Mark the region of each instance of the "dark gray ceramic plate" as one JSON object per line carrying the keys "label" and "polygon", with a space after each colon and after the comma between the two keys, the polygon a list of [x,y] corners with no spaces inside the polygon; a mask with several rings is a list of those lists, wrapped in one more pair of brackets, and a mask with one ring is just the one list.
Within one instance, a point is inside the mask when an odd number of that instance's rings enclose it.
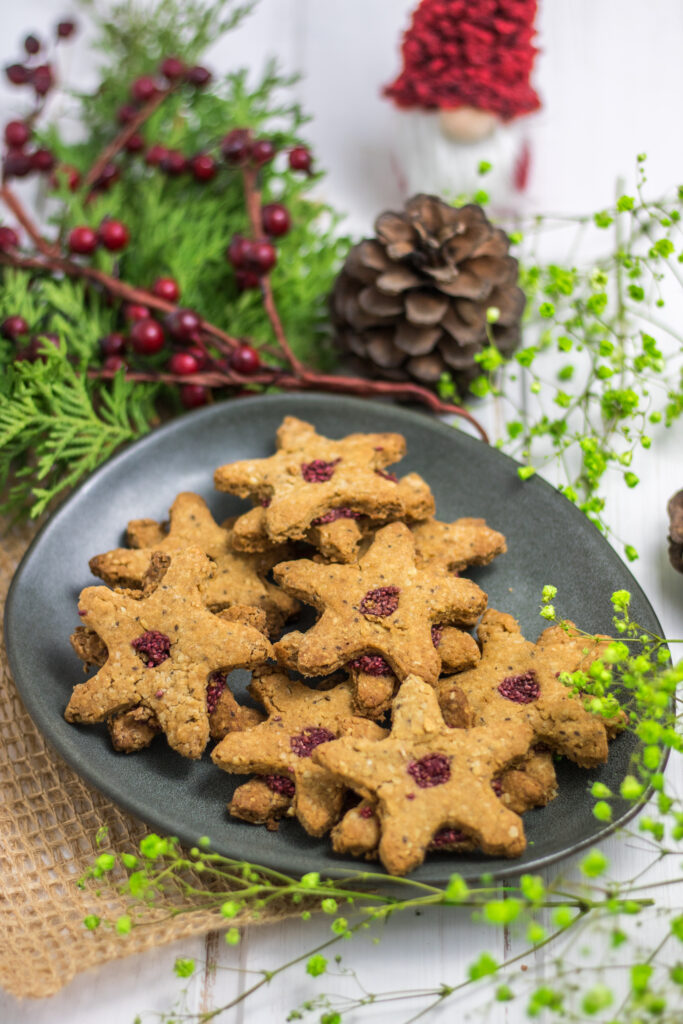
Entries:
{"label": "dark gray ceramic plate", "polygon": [[[537,612],[543,584],[559,586],[558,609],[586,630],[609,633],[611,623],[610,593],[621,587],[632,591],[635,620],[661,635],[661,628],[642,590],[613,550],[580,512],[538,477],[520,483],[514,462],[490,447],[421,413],[345,397],[274,395],[219,404],[176,420],[138,442],[100,468],[47,522],[25,555],[12,585],[6,611],[6,631],[11,667],[24,702],[40,730],[73,768],[111,799],[159,831],[190,844],[207,834],[218,852],[296,873],[314,870],[340,875],[358,868],[359,862],[334,856],[327,841],[309,838],[294,822],[283,822],[277,833],[229,819],[225,806],[238,779],[218,771],[206,755],[200,762],[183,760],[159,740],[138,755],[122,756],[113,752],[104,728],[67,725],[62,715],[73,685],[83,679],[81,666],[67,640],[77,621],[76,606],[79,589],[93,583],[87,565],[88,557],[121,544],[125,522],[138,516],[164,519],[176,493],[188,489],[204,496],[219,520],[246,507],[243,501],[213,492],[212,475],[215,466],[237,459],[262,457],[272,453],[274,432],[285,414],[295,414],[312,422],[325,436],[340,437],[351,431],[397,431],[405,435],[409,450],[399,472],[419,471],[432,486],[440,519],[480,515],[507,536],[509,553],[470,575],[488,592],[490,606],[515,614],[527,636],[535,640],[544,625]],[[475,855],[433,855],[414,876],[436,882],[458,869],[468,879],[487,871],[498,877],[538,868],[600,839],[634,812],[629,804],[617,805],[614,824],[606,828],[593,818],[589,785],[598,778],[617,792],[636,741],[627,734],[613,742],[608,766],[587,773],[566,762],[559,765],[560,795],[548,807],[525,816],[528,851],[514,862]],[[248,674],[234,672],[230,684],[240,696]]]}

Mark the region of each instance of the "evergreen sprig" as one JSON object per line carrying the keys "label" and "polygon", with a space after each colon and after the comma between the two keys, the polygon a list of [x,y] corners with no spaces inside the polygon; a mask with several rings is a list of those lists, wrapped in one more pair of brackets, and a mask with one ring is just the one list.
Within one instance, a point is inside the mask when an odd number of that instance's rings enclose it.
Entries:
{"label": "evergreen sprig", "polygon": [[[624,881],[615,877],[605,854],[595,847],[582,856],[578,881],[558,875],[548,884],[540,875],[524,874],[518,882],[498,885],[485,878],[471,886],[456,872],[444,887],[362,871],[341,880],[326,879],[311,871],[300,878],[211,852],[209,837],[185,853],[176,839],[147,835],[136,852],[114,854],[103,850],[78,884],[105,898],[107,880],[130,899],[130,910],[112,922],[93,912],[84,919],[86,929],[110,928],[124,936],[152,919],[162,892],[165,912],[171,915],[216,908],[225,920],[227,944],[238,944],[242,919],[261,916],[270,905],[288,905],[307,921],[315,909],[330,916],[330,938],[292,959],[257,974],[259,978],[228,1003],[198,1014],[190,1009],[185,988],[170,1011],[155,1016],[166,1024],[179,1019],[200,1022],[222,1018],[282,972],[301,966],[312,979],[320,979],[310,997],[290,1011],[287,1020],[311,1019],[322,1024],[341,1024],[358,1019],[355,1012],[387,1004],[410,1007],[410,1016],[395,1019],[407,1024],[477,986],[479,1005],[514,1002],[529,1019],[630,1024],[679,1022],[683,980],[683,907],[670,886],[683,883],[678,863],[683,852],[683,798],[672,791],[662,769],[664,754],[683,752],[676,690],[683,680],[683,662],[670,668],[666,641],[639,626],[629,615],[630,593],[622,590],[612,594],[614,628],[617,636],[586,676],[575,675],[562,681],[582,692],[591,710],[611,717],[611,699],[616,691],[629,709],[628,727],[641,740],[617,794],[598,781],[591,786],[596,820],[610,821],[616,799],[642,809],[650,793],[654,803],[640,818],[635,834],[652,853],[651,866],[666,861],[671,865],[671,878],[655,883],[643,879],[647,869]],[[485,949],[474,955],[464,975],[432,989],[375,991],[333,950],[339,943],[391,919],[402,911],[428,910],[446,906],[453,914],[509,929],[527,940],[521,952],[501,962]],[[657,918],[659,939],[651,949],[644,946],[630,922]],[[319,989],[340,974],[357,982],[357,994],[341,996]],[[541,616],[560,625],[553,603],[558,590],[544,587]],[[173,970],[180,979],[190,978],[197,966],[193,959],[179,958]],[[532,955],[545,946],[552,956],[541,961]],[[535,965],[522,976],[517,967],[522,960]],[[659,903],[658,891],[666,886],[668,901]],[[108,836],[104,828],[97,840],[105,845]]]}

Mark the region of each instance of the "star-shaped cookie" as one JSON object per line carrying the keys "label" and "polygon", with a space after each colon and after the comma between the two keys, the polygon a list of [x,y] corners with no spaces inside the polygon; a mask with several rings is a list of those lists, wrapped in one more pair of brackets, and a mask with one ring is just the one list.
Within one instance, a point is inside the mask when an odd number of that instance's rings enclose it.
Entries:
{"label": "star-shaped cookie", "polygon": [[254,675],[248,691],[266,708],[268,720],[245,732],[228,734],[213,750],[212,759],[222,769],[231,773],[282,776],[294,783],[293,812],[306,831],[315,836],[323,835],[338,819],[343,805],[344,785],[311,760],[311,754],[317,746],[343,735],[362,736],[373,742],[385,735],[385,731],[374,723],[356,716],[352,704],[352,688],[347,681],[326,690],[314,690],[278,671],[264,669]]}
{"label": "star-shaped cookie", "polygon": [[587,639],[577,634],[572,623],[567,623],[571,632],[567,633],[559,626],[543,631],[536,645],[526,640],[512,616],[491,609],[486,612],[478,629],[483,656],[476,668],[438,681],[438,695],[445,719],[449,721],[449,703],[454,697],[460,705],[463,694],[475,725],[498,725],[526,723],[533,729],[535,742],[547,744],[551,749],[563,754],[583,767],[589,768],[605,762],[608,754],[606,720],[585,710],[581,699],[559,680],[559,673],[585,670],[599,656],[609,638]]}
{"label": "star-shaped cookie", "polygon": [[[230,731],[242,731],[262,721],[264,715],[250,707],[239,705],[228,686],[225,673],[213,673],[208,679],[206,686],[206,696],[211,739],[221,739]],[[123,753],[134,753],[149,746],[161,730],[158,720],[152,710],[139,704],[124,711],[115,712],[107,717],[107,725],[114,749]],[[70,638],[73,650],[83,662],[86,672],[91,665],[100,669],[108,659],[107,647],[95,631],[84,626],[80,626],[75,629]],[[249,607],[236,606],[217,613],[219,618],[227,622],[240,622],[253,627],[263,634],[266,630],[266,616],[262,611]],[[144,596],[143,591],[127,592],[137,598]]]}
{"label": "star-shaped cookie", "polygon": [[502,534],[488,527],[485,520],[480,518],[460,518],[451,523],[442,522],[431,518],[411,524],[411,531],[414,537],[417,556],[420,563],[449,572],[461,571],[468,566],[489,564],[494,558],[507,550],[505,538]]}
{"label": "star-shaped cookie", "polygon": [[491,787],[492,780],[527,752],[533,735],[531,728],[523,723],[506,726],[481,727],[468,730],[448,728],[443,721],[433,687],[417,676],[409,676],[403,683],[394,704],[391,736],[375,743],[349,736],[316,748],[312,758],[367,800],[376,802],[381,831],[379,855],[386,870],[392,875],[404,875],[420,865],[436,835],[446,828],[462,832],[487,854],[515,857],[524,852],[525,840],[521,817],[503,806]]}
{"label": "star-shaped cookie", "polygon": [[349,565],[321,564],[308,560],[284,562],[274,568],[274,577],[285,591],[313,606],[322,613],[316,624],[304,634],[289,634],[285,641],[289,651],[294,643],[298,644],[297,667],[302,674],[311,676],[328,674],[364,654],[380,654],[400,680],[414,672],[434,685],[440,673],[441,659],[432,639],[432,625],[473,625],[486,606],[486,595],[472,582],[417,567],[412,534],[404,523],[392,523],[378,531],[371,546],[358,563]]}
{"label": "star-shaped cookie", "polygon": [[78,611],[84,625],[95,632],[106,646],[108,658],[95,676],[75,687],[64,716],[71,722],[91,723],[102,721],[113,713],[141,705],[153,712],[171,747],[186,757],[199,758],[210,736],[206,686],[212,673],[262,665],[273,652],[266,638],[254,628],[238,622],[228,622],[205,609],[199,586],[211,573],[212,563],[198,548],[189,548],[168,553],[153,553],[153,562],[165,562],[169,565],[154,592],[138,599],[103,587],[90,587],[81,592]]}
{"label": "star-shaped cookie", "polygon": [[236,551],[232,546],[233,519],[222,525],[217,524],[204,500],[194,493],[184,492],[177,496],[170,510],[168,532],[156,521],[150,519],[134,520],[127,525],[127,540],[131,547],[115,549],[92,558],[89,563],[92,573],[111,585],[136,588],[141,586],[154,551],[171,552],[193,545],[201,549],[214,563],[213,572],[201,585],[206,606],[214,610],[234,606],[252,606],[265,610],[271,635],[280,630],[285,621],[299,610],[298,603],[267,580],[266,575],[274,565],[290,554],[285,546],[273,547],[257,555]]}
{"label": "star-shaped cookie", "polygon": [[[395,480],[386,476],[385,467],[401,459],[405,451],[405,439],[399,434],[352,434],[340,440],[332,440],[318,434],[312,425],[292,417],[286,417],[276,434],[277,452],[269,458],[237,462],[219,467],[214,473],[216,489],[259,501],[265,507],[265,527],[272,543],[281,543],[288,539],[304,539],[313,522],[335,509],[343,508],[381,519],[401,516],[402,507]],[[239,519],[236,525],[236,536],[241,536]]]}
{"label": "star-shaped cookie", "polygon": [[[316,547],[324,558],[336,562],[354,562],[359,557],[363,540],[378,526],[378,521],[364,516],[348,507],[340,507],[333,510],[313,522],[306,534],[305,541]],[[401,519],[408,522],[425,519],[434,512],[434,499],[428,484],[416,473],[411,473],[399,479],[396,484],[396,492],[402,504]],[[266,526],[266,508],[258,506],[238,519],[233,536],[233,545],[240,550],[253,551],[266,551],[271,545]]]}

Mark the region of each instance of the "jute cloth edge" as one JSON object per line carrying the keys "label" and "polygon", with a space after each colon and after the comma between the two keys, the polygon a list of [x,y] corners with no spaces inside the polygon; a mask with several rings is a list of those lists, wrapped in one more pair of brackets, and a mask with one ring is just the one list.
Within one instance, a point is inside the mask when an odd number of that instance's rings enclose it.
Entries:
{"label": "jute cloth edge", "polygon": [[[81,971],[187,937],[202,934],[227,924],[218,911],[189,911],[169,920],[162,897],[158,902],[158,919],[122,937],[110,929],[87,930],[82,923],[88,913],[112,920],[131,909],[113,886],[105,887],[99,900],[90,889],[80,890],[75,884],[100,851],[95,838],[102,825],[108,827],[108,851],[132,853],[148,829],[84,782],[44,740],[25,709],[10,674],[0,618],[0,986],[17,997],[45,997],[55,994]],[[2,612],[12,576],[36,529],[18,526],[0,536],[0,608]],[[262,912],[257,921],[261,924],[287,917],[292,912],[282,907]],[[247,915],[230,924],[255,924]]]}

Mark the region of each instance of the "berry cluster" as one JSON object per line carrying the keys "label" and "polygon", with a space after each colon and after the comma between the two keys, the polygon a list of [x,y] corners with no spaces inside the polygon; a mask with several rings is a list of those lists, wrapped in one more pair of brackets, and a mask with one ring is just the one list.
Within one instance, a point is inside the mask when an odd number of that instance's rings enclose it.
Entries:
{"label": "berry cluster", "polygon": [[[272,270],[277,261],[277,250],[270,239],[284,236],[291,227],[290,213],[282,203],[273,202],[263,206],[260,214],[261,220],[260,227],[265,237],[247,238],[240,234],[235,234],[226,250],[226,259],[233,266],[238,289],[243,290],[260,287],[261,278]],[[228,133],[221,142],[222,156],[229,165],[257,170],[274,159],[278,151],[272,140],[261,138],[254,138],[247,128],[237,128]],[[291,169],[312,173],[312,160],[309,150],[299,146],[289,151],[289,165]]]}
{"label": "berry cluster", "polygon": [[[25,37],[24,48],[26,56],[21,62],[13,63],[5,68],[5,74],[10,83],[17,86],[31,86],[38,98],[44,98],[54,85],[55,81],[52,64],[44,59],[43,53],[46,47],[35,35],[30,34]],[[57,25],[55,31],[55,42],[70,38],[76,30],[75,22],[69,19],[60,21]]]}
{"label": "berry cluster", "polygon": [[13,120],[6,124],[4,130],[5,153],[3,159],[3,175],[6,180],[13,177],[22,178],[34,172],[44,174],[53,171],[55,164],[55,157],[49,149],[42,147],[31,150],[27,149],[32,133],[30,125],[23,121]]}
{"label": "berry cluster", "polygon": [[[101,338],[99,344],[104,369],[111,371],[129,368],[126,356],[150,357],[161,353],[166,346],[171,350],[166,362],[166,371],[178,376],[190,377],[205,371],[229,369],[243,376],[253,375],[262,367],[259,353],[248,344],[243,344],[233,350],[226,361],[214,358],[206,348],[202,332],[202,319],[193,309],[179,308],[168,314],[162,322],[152,316],[147,306],[135,303],[127,303],[122,311],[128,333],[116,331]],[[185,408],[194,408],[206,404],[210,396],[210,389],[202,384],[185,383],[180,386],[180,398]],[[180,287],[173,278],[164,277],[156,280],[150,290],[152,295],[174,304],[180,299]]]}
{"label": "berry cluster", "polygon": [[68,237],[68,248],[72,254],[83,255],[92,255],[100,245],[110,251],[115,252],[119,251],[126,247],[130,239],[129,229],[121,221],[105,218],[100,224],[97,230],[85,225],[78,226],[72,229]]}
{"label": "berry cluster", "polygon": [[4,338],[13,342],[17,347],[16,361],[26,360],[32,362],[45,359],[42,349],[45,341],[49,342],[59,348],[59,338],[57,334],[49,332],[39,332],[31,334],[31,327],[23,316],[11,315],[0,324],[0,335]]}

